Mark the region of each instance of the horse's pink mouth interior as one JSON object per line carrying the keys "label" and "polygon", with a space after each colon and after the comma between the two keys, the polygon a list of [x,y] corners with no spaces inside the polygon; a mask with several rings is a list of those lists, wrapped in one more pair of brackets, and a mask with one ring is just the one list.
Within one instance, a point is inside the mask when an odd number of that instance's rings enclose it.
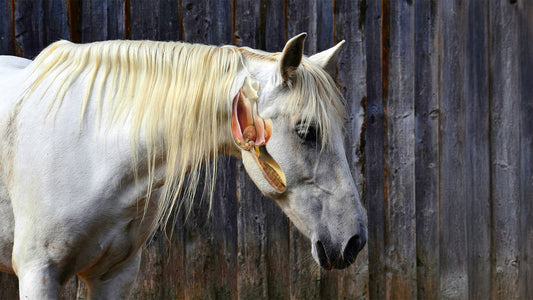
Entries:
{"label": "horse's pink mouth interior", "polygon": [[233,103],[232,122],[232,132],[235,140],[238,145],[245,150],[249,150],[255,146],[265,145],[272,133],[272,127],[269,120],[265,120],[255,113],[250,100],[246,97],[242,91],[239,92],[234,99]]}
{"label": "horse's pink mouth interior", "polygon": [[272,124],[271,120],[266,120],[260,117],[255,111],[252,103],[241,89],[233,101],[232,110],[232,118],[231,122],[232,132],[235,141],[240,148],[244,150],[249,151],[260,169],[263,175],[267,180],[271,186],[279,192],[284,192],[286,185],[285,180],[285,176],[279,165],[267,151],[265,146],[272,134]]}

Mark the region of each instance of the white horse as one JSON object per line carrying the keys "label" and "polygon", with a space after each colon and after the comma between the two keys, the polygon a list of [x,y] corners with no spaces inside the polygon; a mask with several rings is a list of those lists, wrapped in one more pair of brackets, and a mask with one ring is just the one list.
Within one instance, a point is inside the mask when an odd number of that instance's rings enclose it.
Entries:
{"label": "white horse", "polygon": [[126,298],[139,268],[141,248],[155,228],[166,223],[171,212],[193,196],[201,169],[213,178],[216,166],[200,168],[224,154],[242,158],[247,172],[262,193],[274,199],[302,233],[311,239],[313,257],[324,269],[345,268],[353,262],[366,241],[365,215],[347,161],[343,144],[343,107],[342,98],[332,79],[324,70],[341,47],[342,42],[333,48],[309,57],[302,56],[305,33],[290,39],[282,53],[267,53],[248,48],[224,47],[143,41],[111,41],[80,45],[62,41],[50,45],[34,61],[8,56],[0,56],[0,272],[15,272],[19,279],[20,297],[24,299],[55,299],[63,283],[76,274],[86,282],[91,299],[111,299]]}

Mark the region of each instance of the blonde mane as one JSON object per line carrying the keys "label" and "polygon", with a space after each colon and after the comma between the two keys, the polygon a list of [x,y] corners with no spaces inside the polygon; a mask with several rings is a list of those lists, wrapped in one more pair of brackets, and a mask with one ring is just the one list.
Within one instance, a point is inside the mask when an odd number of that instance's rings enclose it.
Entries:
{"label": "blonde mane", "polygon": [[[259,54],[248,49],[229,46],[219,47],[173,42],[129,41],[110,41],[87,44],[75,44],[65,41],[58,41],[47,48],[34,60],[32,73],[35,79],[28,89],[28,95],[45,82],[49,84],[41,97],[48,93],[53,93],[48,111],[58,111],[68,90],[80,76],[87,76],[87,87],[82,99],[80,115],[80,125],[84,118],[89,100],[93,96],[100,117],[103,105],[109,110],[107,125],[129,120],[134,164],[147,160],[149,183],[148,197],[152,192],[156,165],[163,159],[165,163],[164,185],[156,214],[157,224],[166,224],[173,210],[181,207],[186,200],[190,208],[199,180],[201,167],[209,162],[214,162],[221,152],[222,140],[230,131],[231,107],[233,96],[230,91],[245,57],[278,62],[279,54]],[[344,115],[342,98],[331,77],[323,70],[304,59],[302,65],[298,70],[290,90],[289,100],[286,109],[293,116],[297,115],[307,126],[314,124],[320,129],[323,145],[330,141],[330,122]],[[211,201],[215,183],[216,163],[204,168]],[[147,157],[139,157],[140,135],[145,137]],[[47,91],[55,81],[59,87],[56,91]],[[164,149],[161,158],[160,153],[157,149]]]}

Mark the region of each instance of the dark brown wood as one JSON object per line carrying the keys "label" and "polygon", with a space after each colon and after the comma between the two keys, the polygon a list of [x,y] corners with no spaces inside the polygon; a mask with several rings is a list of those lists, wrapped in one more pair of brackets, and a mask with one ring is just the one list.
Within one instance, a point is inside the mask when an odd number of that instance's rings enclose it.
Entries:
{"label": "dark brown wood", "polygon": [[13,2],[9,1],[0,1],[0,55],[12,55],[14,50],[13,37],[13,22],[14,24],[12,5]]}
{"label": "dark brown wood", "polygon": [[418,299],[438,299],[439,285],[439,220],[438,216],[439,194],[439,141],[438,137],[440,113],[438,99],[439,84],[438,71],[440,51],[438,43],[438,29],[439,5],[434,1],[415,1],[415,85],[414,92],[415,102],[414,106],[415,116],[415,142],[416,218],[416,248],[417,270],[417,293]]}
{"label": "dark brown wood", "polygon": [[81,42],[90,42],[103,40],[124,39],[125,37],[125,30],[124,3],[128,1],[114,0],[89,0],[85,1],[81,1],[80,7],[81,13],[80,21],[81,35]]}
{"label": "dark brown wood", "polygon": [[368,1],[365,20],[365,47],[367,63],[367,98],[365,144],[365,158],[366,196],[368,220],[368,240],[367,244],[369,260],[369,287],[370,299],[385,299],[386,284],[385,253],[385,243],[384,188],[384,174],[383,140],[384,128],[382,63],[384,49],[382,37],[382,6],[380,1]]}
{"label": "dark brown wood", "polygon": [[531,17],[533,14],[533,3],[527,1],[519,2],[518,13],[520,32],[520,92],[521,96],[520,103],[520,186],[520,233],[519,237],[520,243],[520,259],[519,263],[520,271],[519,276],[520,284],[520,298],[525,299],[533,294],[533,247],[533,236],[532,232],[533,224],[533,117],[533,88],[530,83],[533,77],[533,20]]}
{"label": "dark brown wood", "polygon": [[518,71],[520,67],[518,15],[518,6],[507,1],[493,1],[489,3],[490,37],[489,47],[490,55],[489,59],[490,73],[489,77],[490,93],[490,123],[491,129],[490,138],[491,190],[492,235],[491,296],[500,299],[519,299],[519,267],[520,191],[520,122],[517,118],[520,114],[520,80]]}
{"label": "dark brown wood", "polygon": [[441,113],[439,138],[440,144],[439,160],[440,159],[439,173],[440,185],[439,215],[440,247],[439,267],[440,279],[440,299],[466,299],[468,295],[468,271],[467,258],[466,213],[467,209],[466,182],[466,166],[465,162],[466,148],[465,142],[466,112],[466,90],[467,74],[465,74],[466,57],[467,15],[467,8],[465,3],[461,1],[446,1],[441,4],[441,19],[442,49],[440,71],[440,99],[439,104]]}
{"label": "dark brown wood", "polygon": [[70,35],[68,27],[68,11],[66,2],[62,1],[45,1],[41,0],[37,1],[22,0],[12,2],[14,6],[14,29],[15,47],[14,51],[17,55],[32,59],[45,47],[51,43],[61,39],[69,39]]}
{"label": "dark brown wood", "polygon": [[304,1],[306,0],[291,1],[287,0],[286,23],[287,21],[287,37],[290,38],[295,36],[303,32],[308,32],[308,37],[305,42],[304,47],[304,54],[312,53],[316,53],[316,23],[312,23],[316,20],[316,1]]}
{"label": "dark brown wood", "polygon": [[394,299],[413,299],[417,298],[416,273],[416,249],[415,186],[415,147],[414,132],[415,126],[414,103],[414,79],[415,39],[414,6],[406,1],[389,1],[389,13],[383,13],[383,19],[389,17],[389,21],[384,20],[383,31],[388,31],[388,55],[383,58],[383,68],[389,68],[384,75],[387,83],[383,85],[383,103],[386,114],[384,133],[384,163],[386,167],[385,188],[385,221],[388,227],[385,242],[386,263],[388,271],[386,286],[387,297]]}
{"label": "dark brown wood", "polygon": [[468,270],[468,286],[470,299],[490,299],[490,254],[487,250],[491,248],[490,191],[490,176],[489,101],[489,73],[488,60],[489,56],[488,37],[488,3],[473,1],[468,3],[467,71],[469,83],[466,100],[466,153],[467,203]]}

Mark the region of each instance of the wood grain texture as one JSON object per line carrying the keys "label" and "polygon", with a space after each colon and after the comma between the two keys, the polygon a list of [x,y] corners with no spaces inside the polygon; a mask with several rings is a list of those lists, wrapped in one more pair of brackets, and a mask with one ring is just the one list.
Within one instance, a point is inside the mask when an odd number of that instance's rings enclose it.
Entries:
{"label": "wood grain texture", "polygon": [[440,29],[442,36],[442,51],[440,71],[440,109],[441,113],[439,133],[440,145],[440,171],[439,176],[440,180],[439,227],[440,241],[439,269],[440,275],[440,299],[466,299],[468,295],[468,274],[467,259],[466,212],[467,208],[466,187],[466,166],[465,162],[466,148],[466,90],[468,79],[465,73],[466,57],[467,6],[463,1],[446,1],[441,4],[442,19]]}
{"label": "wood grain texture", "polygon": [[414,93],[415,131],[415,151],[416,237],[417,283],[417,293],[418,299],[438,299],[439,287],[439,220],[438,216],[439,194],[439,121],[440,117],[439,102],[439,81],[438,72],[440,53],[438,42],[438,31],[439,5],[434,1],[415,1],[415,81]]}
{"label": "wood grain texture", "polygon": [[467,204],[468,268],[468,276],[469,298],[474,299],[490,299],[490,251],[486,251],[491,248],[491,217],[490,194],[490,164],[490,144],[489,103],[490,99],[489,92],[489,71],[488,60],[489,56],[488,37],[488,4],[477,1],[468,2],[467,72],[469,83],[466,100],[466,154]]}
{"label": "wood grain texture", "polygon": [[42,0],[36,1],[22,0],[12,2],[14,6],[14,32],[15,46],[14,53],[20,56],[33,59],[42,49],[51,43],[61,39],[69,39],[70,35],[68,27],[68,19],[67,6],[65,1],[46,1]]}
{"label": "wood grain texture", "polygon": [[368,240],[367,244],[369,260],[369,287],[370,299],[385,299],[386,282],[385,278],[387,274],[385,266],[385,241],[384,190],[384,175],[383,138],[384,130],[383,121],[384,117],[383,104],[383,86],[382,60],[383,56],[382,43],[382,9],[381,2],[368,0],[365,21],[365,46],[367,65],[366,71],[367,91],[366,125],[365,136],[365,161],[366,195],[368,222]]}
{"label": "wood grain texture", "polygon": [[0,1],[0,55],[13,55],[13,45],[14,47],[13,40],[13,21],[14,23],[13,17],[14,17],[12,9],[12,2],[8,1]]}
{"label": "wood grain texture", "polygon": [[81,15],[79,19],[79,26],[81,34],[81,42],[89,42],[105,40],[122,39],[126,38],[125,17],[125,9],[124,4],[128,1],[114,0],[88,0],[86,1],[76,0],[71,1],[79,1],[80,11]]}
{"label": "wood grain texture", "polygon": [[414,69],[415,39],[414,6],[405,1],[390,1],[389,13],[383,13],[383,17],[389,17],[388,28],[384,26],[383,30],[388,31],[389,45],[388,54],[383,63],[384,69],[388,68],[385,75],[388,85],[384,85],[383,94],[384,111],[386,111],[386,125],[384,133],[384,163],[386,167],[385,187],[385,221],[388,227],[385,243],[385,251],[388,270],[386,288],[387,297],[394,299],[413,299],[417,298],[416,275],[416,259],[415,170],[415,151],[414,128],[415,124],[414,107]]}
{"label": "wood grain texture", "polygon": [[489,59],[490,69],[490,121],[491,131],[490,136],[491,142],[490,147],[492,215],[492,246],[491,293],[493,297],[503,299],[519,299],[519,241],[520,169],[520,142],[520,122],[518,118],[520,105],[519,50],[518,6],[507,1],[492,1],[489,5],[490,33],[491,37],[489,45],[490,55]]}
{"label": "wood grain texture", "polygon": [[523,300],[533,294],[533,256],[533,147],[533,88],[530,83],[533,77],[533,17],[533,3],[524,1],[519,4],[518,10],[520,33],[520,93],[520,160],[520,231],[519,239],[520,241],[520,269],[519,274],[520,296]]}

